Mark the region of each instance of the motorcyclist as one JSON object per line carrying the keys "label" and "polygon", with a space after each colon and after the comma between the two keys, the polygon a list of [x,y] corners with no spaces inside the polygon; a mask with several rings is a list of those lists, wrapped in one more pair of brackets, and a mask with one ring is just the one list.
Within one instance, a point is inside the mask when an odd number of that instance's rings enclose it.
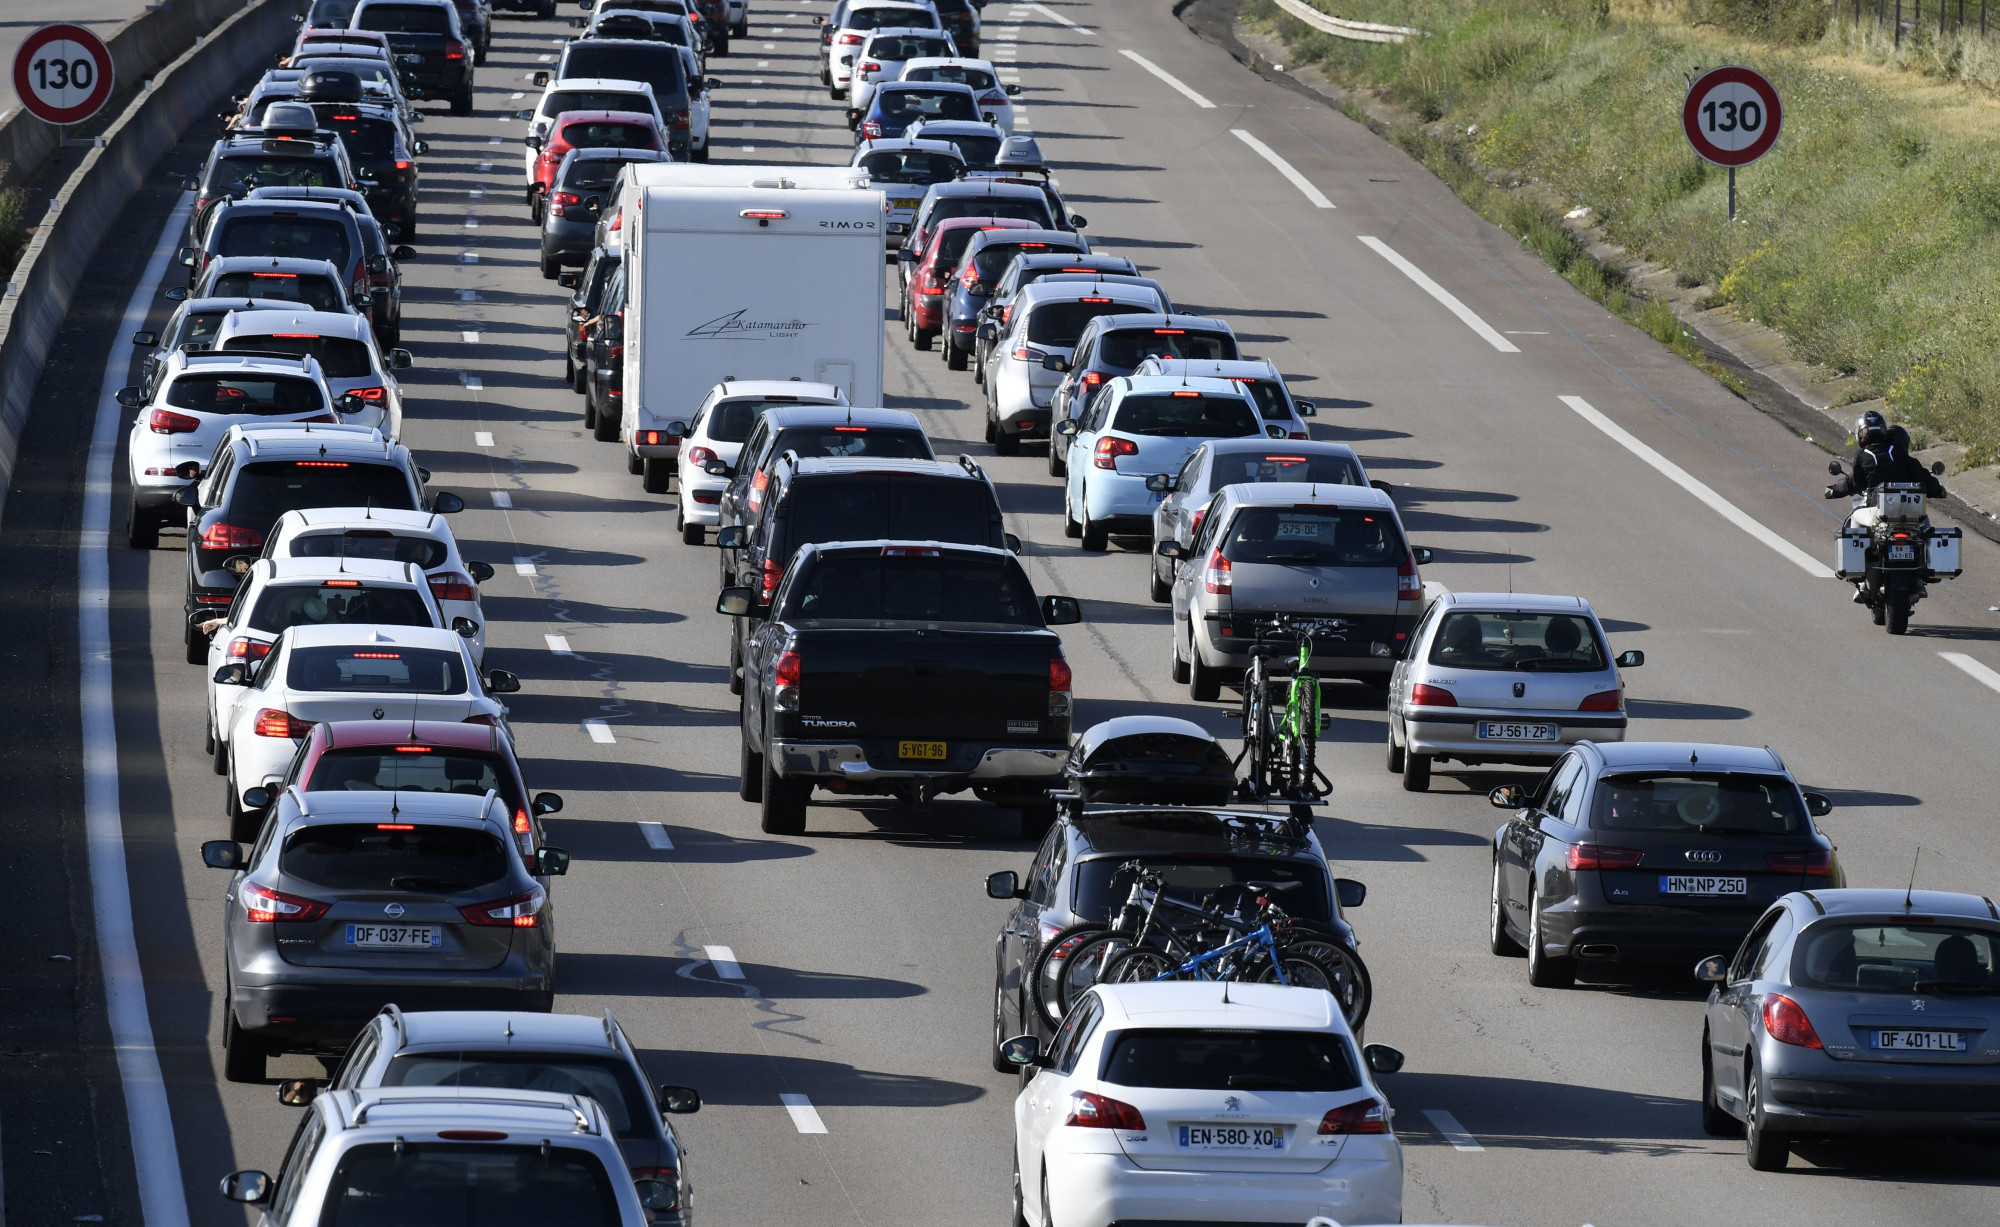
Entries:
{"label": "motorcyclist", "polygon": [[[1879,411],[1869,410],[1858,417],[1854,426],[1855,448],[1845,474],[1836,461],[1828,466],[1837,479],[1825,489],[1824,498],[1852,497],[1856,500],[1843,529],[1870,532],[1880,523],[1881,512],[1867,497],[1875,487],[1888,483],[1919,483],[1929,498],[1945,497],[1945,488],[1927,468],[1911,454],[1909,433],[1901,426],[1891,426]],[[1866,584],[1857,581],[1854,602],[1867,604]]]}

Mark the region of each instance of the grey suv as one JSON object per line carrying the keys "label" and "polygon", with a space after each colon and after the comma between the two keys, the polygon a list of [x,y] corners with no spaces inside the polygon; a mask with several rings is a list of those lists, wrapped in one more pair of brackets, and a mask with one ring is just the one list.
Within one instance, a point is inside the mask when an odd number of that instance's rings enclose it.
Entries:
{"label": "grey suv", "polygon": [[527,865],[514,842],[508,805],[498,796],[403,792],[303,793],[294,786],[281,794],[251,851],[224,839],[201,845],[205,865],[235,872],[225,896],[225,1078],[251,1083],[265,1078],[265,1057],[286,1052],[340,1054],[367,1020],[391,1002],[422,1007],[550,1011],[553,1003],[554,936],[545,878],[567,871],[568,852],[544,846]]}

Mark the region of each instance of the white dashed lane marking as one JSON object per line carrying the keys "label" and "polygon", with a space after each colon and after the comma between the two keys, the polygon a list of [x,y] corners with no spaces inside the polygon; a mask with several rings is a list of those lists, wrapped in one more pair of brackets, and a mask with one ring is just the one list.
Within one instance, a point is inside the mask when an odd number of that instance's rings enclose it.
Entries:
{"label": "white dashed lane marking", "polygon": [[1469,308],[1410,261],[1376,236],[1358,236],[1360,241],[1375,251],[1417,285],[1456,316],[1496,350],[1503,353],[1519,353],[1519,349]]}
{"label": "white dashed lane marking", "polygon": [[545,634],[544,638],[547,646],[552,653],[563,656],[574,656],[566,636],[554,634]]}
{"label": "white dashed lane marking", "polygon": [[674,846],[669,834],[663,824],[658,822],[639,822],[640,830],[648,845],[655,850],[672,851]]}
{"label": "white dashed lane marking", "polygon": [[510,494],[506,491],[494,490],[489,492],[493,505],[497,509],[511,509],[513,505]]}
{"label": "white dashed lane marking", "polygon": [[604,720],[593,718],[582,721],[584,730],[594,742],[601,744],[615,744],[615,737]]}
{"label": "white dashed lane marking", "polygon": [[474,433],[476,447],[490,448],[495,446],[495,441],[491,432],[479,431]]}
{"label": "white dashed lane marking", "polygon": [[741,980],[745,978],[740,965],[731,947],[718,945],[708,945],[703,947],[705,955],[713,966],[720,978],[732,980]]}
{"label": "white dashed lane marking", "polygon": [[527,557],[517,556],[512,560],[517,575],[531,577],[537,574],[536,564]]}
{"label": "white dashed lane marking", "polygon": [[1967,654],[1955,652],[1939,652],[1940,657],[1984,685],[1996,691],[2000,691],[2000,674]]}
{"label": "white dashed lane marking", "polygon": [[1336,208],[1333,202],[1329,199],[1300,172],[1253,134],[1241,129],[1232,129],[1232,134],[1276,169],[1317,208],[1330,210]]}
{"label": "white dashed lane marking", "polygon": [[1424,1109],[1423,1113],[1442,1136],[1457,1150],[1471,1152],[1483,1152],[1484,1148],[1463,1126],[1451,1112],[1439,1109]]}
{"label": "white dashed lane marking", "polygon": [[1213,109],[1216,105],[1145,57],[1130,49],[1121,49],[1120,53],[1203,109]]}
{"label": "white dashed lane marking", "polygon": [[827,1134],[827,1128],[806,1095],[794,1093],[782,1093],[779,1098],[787,1110],[797,1130],[802,1134]]}
{"label": "white dashed lane marking", "polygon": [[464,330],[461,333],[462,342],[468,344],[478,344],[480,341],[481,332],[469,330]]}

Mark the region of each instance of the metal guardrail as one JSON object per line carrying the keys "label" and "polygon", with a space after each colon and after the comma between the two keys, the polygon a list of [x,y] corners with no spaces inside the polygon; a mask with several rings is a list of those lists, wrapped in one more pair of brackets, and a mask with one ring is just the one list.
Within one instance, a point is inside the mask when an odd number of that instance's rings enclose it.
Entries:
{"label": "metal guardrail", "polygon": [[1411,37],[1420,37],[1425,33],[1421,29],[1383,24],[1352,21],[1326,14],[1298,0],[1273,0],[1282,11],[1314,29],[1334,36],[1359,41],[1386,43],[1400,43]]}

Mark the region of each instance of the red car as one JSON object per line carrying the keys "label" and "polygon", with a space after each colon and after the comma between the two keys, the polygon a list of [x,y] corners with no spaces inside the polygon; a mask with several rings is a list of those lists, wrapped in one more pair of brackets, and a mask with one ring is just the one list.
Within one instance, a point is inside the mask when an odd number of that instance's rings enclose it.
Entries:
{"label": "red car", "polygon": [[530,217],[538,224],[542,223],[544,203],[564,156],[573,148],[618,148],[663,151],[667,148],[666,138],[649,114],[627,111],[592,110],[564,112],[555,117],[547,136],[526,138],[532,148],[540,141],[533,179],[527,188]]}
{"label": "red car", "polygon": [[908,337],[918,349],[928,349],[942,328],[944,307],[949,295],[949,281],[973,235],[983,230],[1032,227],[1032,223],[1019,219],[988,217],[955,217],[940,221],[925,238],[926,245],[913,262],[906,284],[902,313]]}
{"label": "red car", "polygon": [[284,786],[300,785],[306,793],[326,791],[378,791],[447,792],[481,795],[495,789],[513,812],[513,827],[523,858],[531,861],[542,841],[541,816],[562,810],[562,797],[551,792],[528,794],[512,743],[504,731],[491,725],[434,721],[365,720],[314,724]]}

